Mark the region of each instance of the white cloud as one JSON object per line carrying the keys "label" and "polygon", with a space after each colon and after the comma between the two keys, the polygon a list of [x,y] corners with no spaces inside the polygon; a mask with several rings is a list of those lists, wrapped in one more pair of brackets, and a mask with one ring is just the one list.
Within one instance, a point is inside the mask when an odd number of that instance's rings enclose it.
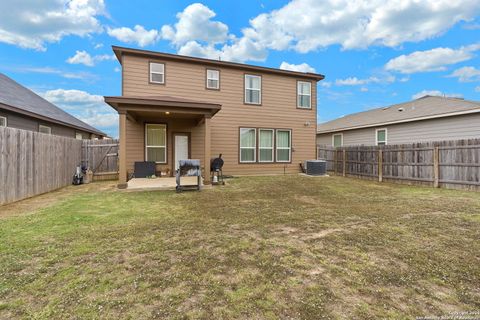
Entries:
{"label": "white cloud", "polygon": [[360,90],[362,92],[367,92],[370,90],[366,87],[361,87]]}
{"label": "white cloud", "polygon": [[398,46],[405,42],[416,42],[438,36],[460,21],[471,21],[480,11],[480,2],[476,0],[455,1],[445,0],[401,1],[369,0],[360,1],[340,0],[292,0],[282,8],[258,16],[250,21],[250,27],[243,31],[246,36],[271,49],[281,50],[291,48],[299,52],[307,52],[332,45],[339,44],[345,49],[366,48],[371,45],[381,45],[391,47]]}
{"label": "white cloud", "polygon": [[320,81],[320,86],[326,88],[330,88],[332,85],[332,83],[327,81]]}
{"label": "white cloud", "polygon": [[85,51],[81,50],[83,51],[76,51],[75,55],[67,59],[66,62],[70,63],[71,64],[82,64],[88,66],[93,66],[98,62],[108,60],[114,60],[116,59],[115,55],[110,55],[106,54],[100,55],[96,55],[92,57],[90,54]]}
{"label": "white cloud", "polygon": [[338,86],[351,86],[364,85],[374,83],[391,83],[395,82],[396,78],[391,75],[387,74],[381,77],[372,76],[368,78],[362,79],[360,79],[356,77],[350,77],[343,79],[338,79],[334,82]]}
{"label": "white cloud", "polygon": [[229,61],[235,61],[239,62],[250,61],[264,61],[267,56],[267,51],[262,47],[246,38],[241,38],[241,39],[231,44],[226,44],[218,50],[212,45],[203,45],[195,41],[188,42],[179,48],[178,53],[182,55],[195,56],[213,59],[219,59]]}
{"label": "white cloud", "polygon": [[280,66],[279,68],[281,69],[293,71],[303,72],[307,73],[305,72],[315,73],[316,71],[315,69],[306,63],[296,64],[291,64],[284,61],[283,61]]}
{"label": "white cloud", "polygon": [[103,47],[104,46],[103,43],[99,43],[95,45],[94,48],[94,49],[98,49]]}
{"label": "white cloud", "polygon": [[422,91],[417,93],[412,96],[413,101],[414,100],[428,95],[429,96],[439,96],[443,97],[443,96],[447,97],[456,98],[462,98],[463,96],[462,94],[452,93],[444,93],[438,90],[424,90]]}
{"label": "white cloud", "polygon": [[105,7],[104,0],[44,0],[40,1],[36,0],[2,0],[0,3],[0,42],[15,45],[24,48],[46,51],[46,43],[58,42],[64,37],[70,35],[83,36],[102,31],[101,25],[97,17],[101,15],[105,15]]}
{"label": "white cloud", "polygon": [[177,14],[177,22],[173,24],[163,25],[160,32],[154,29],[147,31],[144,27],[137,25],[134,30],[129,28],[107,29],[109,34],[124,42],[136,43],[142,46],[154,43],[160,39],[169,40],[180,54],[235,61],[265,61],[269,50],[285,50],[290,49],[304,53],[335,45],[341,45],[343,49],[367,48],[372,45],[395,47],[407,42],[416,42],[438,36],[460,21],[471,21],[480,11],[480,2],[476,0],[465,0],[461,1],[441,0],[404,1],[396,0],[360,0],[356,1],[344,0],[292,0],[280,9],[261,14],[251,19],[248,26],[242,29],[239,36],[230,33],[228,26],[223,22],[214,20],[216,13],[202,3],[193,3]]}
{"label": "white cloud", "polygon": [[480,81],[480,69],[476,69],[475,67],[467,66],[457,69],[451,74],[447,77],[454,77],[458,78],[459,82],[469,82]]}
{"label": "white cloud", "polygon": [[113,135],[117,135],[118,117],[117,113],[104,102],[103,96],[91,94],[85,91],[77,90],[56,89],[47,91],[41,94],[44,98],[75,116],[81,120],[91,125],[107,132]]}
{"label": "white cloud", "polygon": [[87,66],[94,66],[94,61],[90,54],[85,51],[76,51],[76,54],[65,61],[71,64],[83,64]]}
{"label": "white cloud", "polygon": [[478,87],[475,87],[475,91],[478,92],[480,92],[480,86],[476,86]]}
{"label": "white cloud", "polygon": [[39,67],[24,66],[7,68],[7,69],[15,72],[24,73],[33,73],[48,74],[57,75],[64,78],[69,79],[76,79],[88,81],[92,81],[97,79],[98,77],[94,74],[87,72],[72,72],[59,69],[50,67]]}
{"label": "white cloud", "polygon": [[65,105],[69,106],[73,104],[78,105],[95,105],[103,102],[104,100],[102,96],[98,95],[93,95],[81,90],[73,90],[58,89],[46,91],[42,96],[49,101],[55,104],[61,105]]}
{"label": "white cloud", "polygon": [[228,26],[222,22],[210,20],[217,15],[211,9],[200,3],[195,3],[188,6],[181,12],[177,14],[178,22],[173,27],[169,25],[164,25],[161,30],[161,35],[163,39],[169,40],[176,45],[181,45],[191,41],[203,41],[207,43],[222,43],[226,41],[228,37]]}
{"label": "white cloud", "polygon": [[364,85],[373,82],[379,82],[379,79],[375,77],[371,77],[366,79],[359,79],[356,77],[347,77],[349,78],[341,79],[337,79],[334,83],[338,86],[349,86]]}
{"label": "white cloud", "polygon": [[473,45],[462,47],[458,49],[444,48],[440,47],[425,51],[417,51],[407,55],[402,55],[388,61],[385,66],[385,70],[396,71],[406,74],[410,74],[420,72],[425,72],[442,71],[446,70],[446,66],[468,60],[473,57],[473,52],[480,49],[480,45],[476,44]]}
{"label": "white cloud", "polygon": [[116,127],[118,123],[118,114],[112,112],[108,113],[102,113],[97,110],[93,109],[89,109],[85,111],[85,115],[80,115],[79,118],[81,120],[92,126],[102,129]]}
{"label": "white cloud", "polygon": [[107,32],[110,36],[115,38],[120,41],[128,43],[134,43],[142,47],[156,43],[160,37],[159,31],[155,29],[147,30],[141,25],[137,25],[132,29],[127,27],[115,28],[107,28]]}
{"label": "white cloud", "polygon": [[217,15],[212,10],[200,3],[195,3],[188,6],[181,12],[177,14],[178,21],[174,26],[168,25],[164,25],[161,30],[161,38],[168,40],[177,48],[177,52],[182,55],[195,56],[207,58],[241,62],[250,61],[264,61],[267,56],[267,51],[265,47],[259,43],[245,36],[238,38],[233,35],[228,33],[228,26],[222,22],[210,20]]}

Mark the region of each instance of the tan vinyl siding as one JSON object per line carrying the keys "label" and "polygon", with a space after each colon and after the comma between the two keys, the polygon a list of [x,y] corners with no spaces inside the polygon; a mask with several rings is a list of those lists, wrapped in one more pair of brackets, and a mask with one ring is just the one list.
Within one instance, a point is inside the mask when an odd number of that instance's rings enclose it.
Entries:
{"label": "tan vinyl siding", "polygon": [[[375,145],[375,130],[381,128],[387,128],[387,144],[398,144],[420,142],[467,139],[476,138],[480,138],[480,113],[466,115],[456,116],[427,120],[391,125],[345,131],[343,131],[344,145]],[[317,144],[321,144],[332,145],[332,133],[322,134],[317,135]]]}
{"label": "tan vinyl siding", "polygon": [[[211,155],[216,156],[222,152],[225,163],[223,168],[225,174],[257,174],[282,173],[286,165],[286,172],[298,172],[300,161],[315,158],[316,88],[316,83],[312,80],[312,109],[297,109],[297,80],[308,81],[302,78],[264,73],[254,73],[262,76],[262,105],[244,105],[244,74],[250,72],[224,67],[220,68],[220,90],[206,90],[205,85],[205,65],[184,62],[160,60],[165,64],[165,85],[149,84],[148,62],[154,60],[138,56],[126,55],[123,58],[123,96],[165,95],[222,104],[222,110],[212,118],[211,141]],[[239,164],[239,152],[238,147],[239,127],[250,127],[284,129],[292,129],[292,162],[288,164],[281,163],[257,164]],[[196,149],[200,152],[203,148],[203,135],[193,133],[202,130],[200,126],[192,129],[192,158]],[[127,131],[127,144],[135,143],[133,139]],[[309,126],[304,125],[308,122]]]}

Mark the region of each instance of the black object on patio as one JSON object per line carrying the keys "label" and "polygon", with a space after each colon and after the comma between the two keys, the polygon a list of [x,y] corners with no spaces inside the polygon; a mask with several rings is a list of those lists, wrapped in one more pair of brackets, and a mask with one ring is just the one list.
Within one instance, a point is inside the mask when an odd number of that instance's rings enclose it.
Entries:
{"label": "black object on patio", "polygon": [[222,169],[224,164],[224,160],[222,158],[222,154],[218,154],[220,155],[216,158],[211,159],[211,164],[210,168],[211,172],[211,178],[212,184],[220,184],[225,185],[223,173]]}
{"label": "black object on patio", "polygon": [[151,177],[155,175],[156,173],[156,167],[155,162],[151,161],[145,161],[141,162],[135,162],[134,165],[134,177],[137,178],[142,178]]}

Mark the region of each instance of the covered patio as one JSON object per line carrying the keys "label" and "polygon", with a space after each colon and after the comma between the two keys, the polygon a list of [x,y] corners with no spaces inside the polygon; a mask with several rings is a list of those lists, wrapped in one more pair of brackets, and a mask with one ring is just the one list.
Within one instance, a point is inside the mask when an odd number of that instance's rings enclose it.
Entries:
{"label": "covered patio", "polygon": [[[188,159],[199,159],[201,164],[204,184],[210,184],[211,134],[211,119],[221,108],[220,104],[202,102],[167,96],[119,96],[115,97],[105,97],[105,101],[119,113],[119,188],[135,188],[139,180],[133,180],[129,185],[128,181],[130,177],[135,177],[134,162],[152,161],[151,157],[155,157],[157,176],[167,177],[173,177],[179,160],[188,156]],[[144,181],[143,185],[146,187],[155,185],[155,188],[162,184],[154,181],[159,179],[149,179],[153,181]],[[165,130],[157,137],[151,138],[149,129],[158,130]],[[153,138],[155,146],[151,146]]]}

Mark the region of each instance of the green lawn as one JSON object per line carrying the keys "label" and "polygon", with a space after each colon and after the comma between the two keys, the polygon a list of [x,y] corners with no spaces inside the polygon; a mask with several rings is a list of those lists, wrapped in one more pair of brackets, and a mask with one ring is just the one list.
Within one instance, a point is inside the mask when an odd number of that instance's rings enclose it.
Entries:
{"label": "green lawn", "polygon": [[370,319],[375,318],[411,319],[416,316],[441,315],[451,312],[480,310],[480,193],[392,185],[339,177],[317,178],[294,176],[236,178],[229,180],[228,185],[199,192],[118,192],[111,183],[100,183],[66,189],[0,208],[0,318],[69,319],[152,319],[316,319],[327,318]]}

